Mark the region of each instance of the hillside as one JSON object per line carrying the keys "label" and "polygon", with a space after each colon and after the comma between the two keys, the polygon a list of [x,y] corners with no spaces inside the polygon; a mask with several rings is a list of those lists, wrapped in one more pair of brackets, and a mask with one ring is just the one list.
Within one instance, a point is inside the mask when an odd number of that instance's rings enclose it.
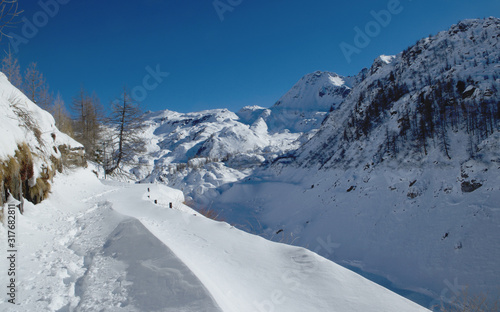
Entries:
{"label": "hillside", "polygon": [[444,159],[440,161],[454,160],[462,162],[469,158],[475,158],[480,151],[481,142],[498,130],[499,112],[500,63],[499,40],[500,24],[498,19],[491,18],[484,20],[466,20],[435,36],[420,40],[414,45],[388,61],[377,59],[369,70],[367,77],[348,96],[338,110],[329,115],[318,135],[299,150],[297,164],[305,166],[339,167],[347,164],[351,167],[362,166],[369,159],[378,163],[388,159],[398,158],[413,164],[419,164],[429,159],[428,155]]}
{"label": "hillside", "polygon": [[480,20],[465,20],[438,34],[421,40],[396,56],[378,58],[337,108],[328,114],[317,133],[297,150],[282,156],[255,172],[244,180],[219,189],[220,195],[212,204],[226,220],[250,231],[275,240],[314,249],[325,244],[336,247],[321,254],[372,279],[428,307],[441,303],[456,304],[467,287],[469,294],[486,294],[492,301],[498,294],[500,243],[500,192],[499,167],[500,57],[500,19],[488,18]]}
{"label": "hillside", "polygon": [[10,83],[4,74],[0,72],[0,134],[0,159],[1,165],[0,172],[1,192],[0,205],[4,204],[10,194],[19,200],[23,197],[33,202],[38,203],[47,197],[50,191],[50,182],[55,174],[62,171],[63,166],[80,166],[85,164],[83,146],[58,130],[53,117],[47,112],[41,109]]}

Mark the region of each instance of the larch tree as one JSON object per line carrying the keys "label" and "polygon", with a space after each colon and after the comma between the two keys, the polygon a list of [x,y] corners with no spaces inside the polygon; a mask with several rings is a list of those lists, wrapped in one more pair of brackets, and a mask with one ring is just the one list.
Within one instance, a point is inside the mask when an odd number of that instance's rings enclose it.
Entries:
{"label": "larch tree", "polygon": [[2,64],[1,71],[5,74],[12,85],[19,89],[21,89],[22,83],[22,79],[19,62],[17,60],[9,49],[9,51],[6,55],[2,60]]}
{"label": "larch tree", "polygon": [[52,92],[51,92],[47,83],[44,83],[44,84],[40,90],[39,97],[37,100],[37,104],[42,108],[46,110],[48,110],[52,107],[54,99],[54,96]]}
{"label": "larch tree", "polygon": [[49,91],[49,87],[43,75],[39,70],[36,62],[32,62],[25,71],[23,87],[23,90],[26,96],[33,102],[42,108],[48,110],[52,104],[53,98],[53,94]]}
{"label": "larch tree", "polygon": [[82,86],[78,94],[73,98],[72,109],[75,114],[74,130],[75,138],[84,145],[86,153],[88,159],[95,160],[102,129],[103,115],[103,110],[99,99],[96,94],[89,95],[83,86]]}
{"label": "larch tree", "polygon": [[143,126],[143,114],[138,102],[134,100],[125,87],[122,96],[112,103],[112,111],[109,120],[109,125],[113,132],[112,162],[105,168],[106,174],[111,174],[125,164],[134,164],[135,156],[145,151],[145,140],[138,136],[138,132]]}
{"label": "larch tree", "polygon": [[66,109],[64,101],[59,92],[55,98],[55,99],[50,111],[55,119],[56,125],[59,130],[73,137],[74,135],[72,121]]}

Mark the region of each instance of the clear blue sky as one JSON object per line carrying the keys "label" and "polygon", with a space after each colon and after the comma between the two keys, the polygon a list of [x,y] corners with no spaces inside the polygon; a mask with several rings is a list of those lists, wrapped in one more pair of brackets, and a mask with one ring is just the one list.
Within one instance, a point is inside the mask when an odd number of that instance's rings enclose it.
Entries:
{"label": "clear blue sky", "polygon": [[[96,92],[105,106],[118,94],[124,85],[132,88],[143,85],[147,66],[170,74],[158,86],[152,79],[146,80],[149,90],[142,106],[149,110],[169,109],[184,112],[215,108],[228,108],[235,111],[247,105],[271,106],[304,75],[317,70],[332,71],[344,75],[351,75],[366,67],[380,54],[396,54],[423,37],[448,28],[461,19],[493,16],[500,17],[500,0],[401,0],[388,25],[372,28],[373,37],[367,46],[352,54],[350,64],[339,47],[342,42],[354,45],[355,27],[362,29],[376,21],[370,12],[385,10],[397,0],[334,1],[330,0],[217,0],[221,3],[231,6],[232,11],[224,11],[221,19],[212,0],[144,0],[140,1],[94,0],[41,0],[48,2],[68,2],[60,5],[57,14],[45,20],[43,10],[38,1],[20,1],[28,21],[39,20],[36,35],[23,32],[23,22],[12,32],[26,39],[17,44],[18,51],[16,55],[24,68],[30,61],[36,61],[54,92],[60,91],[67,105],[83,83],[88,90]],[[10,39],[2,38],[2,49],[6,50]]]}

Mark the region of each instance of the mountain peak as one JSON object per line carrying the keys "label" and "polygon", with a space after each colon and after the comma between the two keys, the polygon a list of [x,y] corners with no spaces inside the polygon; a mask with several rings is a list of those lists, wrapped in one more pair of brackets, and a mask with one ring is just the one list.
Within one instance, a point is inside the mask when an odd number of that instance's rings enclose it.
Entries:
{"label": "mountain peak", "polygon": [[313,110],[326,112],[330,110],[332,106],[338,105],[349,93],[352,87],[353,78],[341,76],[335,73],[323,71],[317,71],[306,75],[299,80],[286,94],[277,101],[273,107],[275,109],[291,109],[301,111],[309,111]]}

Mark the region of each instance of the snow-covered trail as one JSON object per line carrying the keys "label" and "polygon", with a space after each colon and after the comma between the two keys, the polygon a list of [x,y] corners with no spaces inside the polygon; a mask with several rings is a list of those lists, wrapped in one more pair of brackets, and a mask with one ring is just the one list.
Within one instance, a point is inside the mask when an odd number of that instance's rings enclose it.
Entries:
{"label": "snow-covered trail", "polygon": [[[164,186],[149,184],[101,183],[88,171],[80,170],[72,174],[57,176],[51,198],[38,206],[27,205],[25,215],[18,218],[19,257],[18,262],[18,306],[11,305],[1,296],[0,311],[224,311],[228,312],[295,311],[395,311],[428,311],[423,308],[305,249],[274,243],[236,229],[227,224],[206,219],[184,205],[182,193]],[[2,282],[6,274],[6,263],[2,261],[0,274]],[[5,260],[7,248],[2,240],[0,257]],[[5,236],[5,229],[1,227],[1,235]]]}
{"label": "snow-covered trail", "polygon": [[80,172],[76,175],[57,178],[53,195],[49,200],[38,206],[27,204],[25,216],[19,216],[19,278],[17,307],[4,301],[0,305],[0,311],[187,311],[221,311],[210,294],[200,281],[175,255],[165,244],[160,241],[135,218],[128,217],[114,211],[106,196],[125,189],[121,187],[101,185],[89,172]]}

